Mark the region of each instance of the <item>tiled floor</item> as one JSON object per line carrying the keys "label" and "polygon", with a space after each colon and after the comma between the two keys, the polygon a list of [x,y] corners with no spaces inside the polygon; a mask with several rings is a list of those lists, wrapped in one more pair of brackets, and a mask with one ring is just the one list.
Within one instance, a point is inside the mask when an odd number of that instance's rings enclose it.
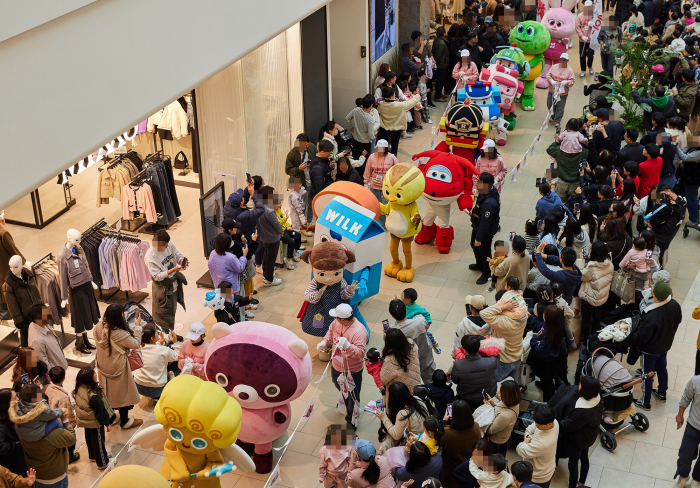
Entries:
{"label": "tiled floor", "polygon": [[[628,428],[619,438],[617,450],[610,454],[596,444],[591,450],[591,468],[587,484],[593,488],[670,488],[682,431],[677,431],[673,420],[684,385],[692,375],[700,322],[689,316],[700,299],[700,235],[692,231],[687,240],[678,235],[671,245],[668,269],[673,277],[674,298],[682,304],[684,318],[669,356],[670,388],[666,405],[652,399],[652,411],[647,413],[652,427],[644,434]],[[474,257],[469,245],[470,229],[468,215],[455,210],[452,219],[456,237],[451,252],[446,255],[438,254],[434,246],[413,246],[416,279],[409,285],[382,276],[380,293],[361,304],[362,312],[372,329],[369,346],[381,347],[381,320],[388,317],[388,302],[399,290],[411,286],[419,292],[419,303],[428,309],[434,320],[431,330],[445,351],[435,357],[439,367],[446,369],[450,361],[449,348],[456,325],[464,316],[464,297],[469,294],[484,294],[492,304],[493,299],[484,286],[476,285],[477,277],[468,268]],[[303,334],[296,317],[310,274],[308,267],[301,263],[295,271],[278,271],[285,284],[272,289],[260,287],[258,297],[261,302],[255,319],[280,325],[294,331],[307,341],[312,352],[314,377],[305,394],[293,403],[292,426],[296,425],[313,392],[316,411],[295,436],[281,462],[281,486],[306,488],[319,486],[317,476],[318,454],[328,424],[342,422],[343,418],[335,409],[336,392],[329,377],[321,381],[317,392],[313,383],[321,377],[325,364],[319,361],[315,347],[317,339]],[[98,210],[93,206],[96,176],[78,182],[74,191],[79,205],[41,232],[13,226],[7,226],[28,259],[35,259],[49,251],[57,251],[68,228],[84,229],[102,215],[111,223],[120,216],[116,203]],[[214,319],[202,305],[205,290],[195,288],[194,281],[207,270],[202,248],[196,189],[177,187],[184,211],[181,220],[171,231],[172,240],[193,264],[186,274],[190,282],[186,296],[187,312],[178,309],[177,319],[187,325],[198,319],[210,326]],[[516,176],[517,182],[507,182],[502,195],[500,238],[507,238],[509,231],[523,232],[526,219],[533,216],[538,193],[534,187],[535,177],[542,174],[551,161],[545,151],[555,129],[550,125],[529,164]],[[506,146],[499,149],[510,168],[527,151],[546,115],[546,91],[536,90],[537,111],[518,113],[518,127],[511,135]],[[89,488],[100,474],[88,460],[84,446],[79,452],[85,459],[70,467],[70,485],[74,488]],[[135,463],[158,468],[164,459],[160,453],[136,449],[131,452],[123,451],[118,459],[119,465]],[[263,488],[267,476],[246,473],[226,474],[221,480],[224,487]],[[429,144],[431,135],[428,126],[411,139],[400,141],[400,161],[409,162],[411,156]],[[565,119],[579,115],[586,102],[576,66],[577,79],[568,99]],[[358,435],[375,441],[379,421],[367,413],[360,420]],[[107,435],[109,451],[115,456],[123,448],[131,433],[116,429]],[[371,377],[364,375],[362,395],[363,404],[379,396]],[[552,486],[564,487],[569,475],[563,461],[558,468]],[[133,413],[146,420],[153,407],[144,401]],[[528,398],[539,399],[541,394],[532,384],[526,394]],[[578,353],[572,353],[569,358],[571,375]],[[0,385],[8,386],[8,376],[6,372],[0,378]],[[440,109],[433,111],[435,124],[439,122]],[[508,456],[510,463],[518,457],[512,449]],[[68,374],[67,386],[71,387],[74,371]],[[286,441],[286,436],[274,442],[279,447]],[[388,240],[383,262],[389,259]]]}

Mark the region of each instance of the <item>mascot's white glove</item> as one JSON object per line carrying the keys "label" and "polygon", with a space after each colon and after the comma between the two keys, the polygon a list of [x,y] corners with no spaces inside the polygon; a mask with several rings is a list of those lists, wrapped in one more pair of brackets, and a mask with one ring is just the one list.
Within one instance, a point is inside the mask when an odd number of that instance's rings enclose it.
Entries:
{"label": "mascot's white glove", "polygon": [[321,341],[321,342],[317,344],[316,349],[319,351],[321,351],[328,345],[324,342],[326,341]]}
{"label": "mascot's white glove", "polygon": [[588,41],[588,37],[583,37],[582,40],[584,43]]}
{"label": "mascot's white glove", "polygon": [[337,346],[342,350],[344,351],[351,346],[347,338],[343,337],[340,337],[337,342]]}
{"label": "mascot's white glove", "polygon": [[556,81],[552,79],[551,81],[550,79],[550,84],[554,87],[556,85]]}
{"label": "mascot's white glove", "polygon": [[462,72],[460,72],[460,79],[461,81],[466,83],[467,81],[467,77],[466,73]]}

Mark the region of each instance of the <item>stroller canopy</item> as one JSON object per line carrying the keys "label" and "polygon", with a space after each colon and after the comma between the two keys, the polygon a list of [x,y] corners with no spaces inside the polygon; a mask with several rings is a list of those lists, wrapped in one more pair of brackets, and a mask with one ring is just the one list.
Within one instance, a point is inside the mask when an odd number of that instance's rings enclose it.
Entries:
{"label": "stroller canopy", "polygon": [[595,352],[589,361],[590,370],[592,375],[598,380],[602,388],[606,390],[611,390],[620,385],[631,381],[632,377],[628,370],[615,359],[613,353],[606,349],[602,349]]}

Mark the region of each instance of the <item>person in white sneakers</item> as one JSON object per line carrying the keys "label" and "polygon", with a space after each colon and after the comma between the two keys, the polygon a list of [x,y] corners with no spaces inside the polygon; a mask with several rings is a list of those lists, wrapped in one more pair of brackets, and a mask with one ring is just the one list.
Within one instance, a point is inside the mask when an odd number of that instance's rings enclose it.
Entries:
{"label": "person in white sneakers", "polygon": [[[693,461],[697,459],[698,447],[700,444],[700,374],[692,377],[686,385],[679,404],[679,409],[676,418],[677,428],[680,429],[684,422],[684,414],[689,407],[689,414],[687,423],[679,450],[677,464],[677,470],[673,478],[679,477],[676,480],[676,488],[683,488],[688,481],[691,473],[691,468]],[[692,472],[692,488],[700,488],[700,463],[696,462]]]}
{"label": "person in white sneakers", "polygon": [[526,428],[524,441],[516,446],[516,451],[525,461],[529,461],[534,467],[532,481],[542,488],[549,488],[556,466],[556,450],[559,433],[559,425],[555,418],[555,412],[546,405],[540,405],[535,410],[533,415],[534,423]]}

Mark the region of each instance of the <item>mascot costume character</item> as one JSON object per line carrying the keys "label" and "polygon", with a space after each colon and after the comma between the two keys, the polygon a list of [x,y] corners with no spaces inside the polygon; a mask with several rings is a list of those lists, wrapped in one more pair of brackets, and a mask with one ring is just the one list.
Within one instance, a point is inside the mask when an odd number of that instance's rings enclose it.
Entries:
{"label": "mascot costume character", "polygon": [[545,64],[541,73],[536,82],[536,87],[542,89],[549,89],[549,83],[546,78],[547,73],[552,66],[559,63],[561,54],[567,52],[570,37],[575,31],[575,18],[571,11],[576,4],[576,0],[549,0],[550,7],[545,13],[542,19],[541,23],[548,30],[551,39],[549,46],[544,53]]}
{"label": "mascot costume character", "polygon": [[[384,196],[388,201],[387,205],[381,203],[381,214],[388,215],[385,225],[391,236],[390,249],[392,262],[384,268],[385,274],[405,283],[413,280],[415,271],[412,265],[412,252],[411,247],[415,236],[421,231],[421,219],[416,201],[421,195],[425,189],[425,176],[418,167],[403,163],[394,166],[389,169],[384,177],[382,191]],[[405,267],[399,257],[399,241],[402,245],[405,259]]]}
{"label": "mascot costume character", "polygon": [[324,337],[334,319],[329,313],[339,305],[354,297],[356,291],[359,287],[358,281],[353,281],[349,286],[343,277],[345,266],[356,261],[354,253],[346,250],[339,242],[329,241],[314,245],[313,249],[304,251],[300,258],[307,264],[311,264],[313,276],[305,294],[306,299],[297,317],[302,321],[302,330],[308,334],[319,337]]}
{"label": "mascot costume character", "polygon": [[[413,156],[413,160],[425,157],[431,158],[426,164],[422,164],[420,168],[425,177],[425,189],[423,196],[427,203],[422,229],[415,239],[417,244],[426,244],[435,239],[439,253],[449,253],[454,237],[454,230],[449,223],[451,204],[456,201],[460,211],[470,210],[473,204],[472,189],[474,175],[478,174],[473,162],[475,158],[474,149],[481,148],[488,132],[488,122],[484,122],[482,110],[476,105],[458,102],[448,109],[446,116],[441,121],[441,130],[446,131],[446,137],[434,150],[422,152]],[[434,224],[436,217],[440,219],[439,225]]]}
{"label": "mascot costume character", "polygon": [[242,409],[240,403],[229,396],[221,386],[191,375],[180,375],[167,383],[153,412],[158,425],[143,429],[134,436],[130,444],[165,451],[165,461],[158,472],[176,488],[184,482],[188,488],[221,488],[219,477],[210,475],[214,467],[223,465],[227,459],[235,462],[238,468],[250,472],[256,467],[247,453],[235,444],[242,427]]}
{"label": "mascot costume character", "polygon": [[502,146],[506,144],[508,131],[515,129],[515,100],[522,95],[524,88],[524,83],[518,79],[526,70],[529,74],[529,65],[520,51],[515,48],[508,48],[502,50],[493,56],[490,66],[482,69],[480,76],[482,81],[489,82],[493,86],[498,87],[500,94],[500,100],[497,104],[500,110],[501,120],[505,120],[506,125],[499,122],[493,129],[496,144]]}
{"label": "mascot costume character", "polygon": [[524,54],[530,66],[530,73],[525,77],[520,79],[524,81],[524,88],[521,100],[523,110],[528,111],[535,111],[534,94],[534,87],[535,81],[543,71],[545,63],[543,53],[550,44],[550,33],[541,23],[533,21],[524,21],[519,23],[512,30],[510,34],[510,42],[515,44]]}
{"label": "mascot costume character", "polygon": [[302,395],[309,383],[311,376],[311,361],[307,344],[291,331],[279,326],[261,322],[247,321],[230,326],[220,322],[214,325],[212,331],[215,339],[209,347],[205,357],[205,370],[207,378],[226,391],[242,409],[242,417],[237,444],[248,454],[253,456],[256,473],[269,473],[273,466],[272,442],[285,433],[289,426],[291,417],[290,402]]}
{"label": "mascot costume character", "polygon": [[500,106],[502,102],[501,88],[499,84],[486,80],[478,80],[465,83],[464,89],[459,89],[457,95],[457,101],[464,101],[468,98],[471,103],[479,106],[482,110],[485,122],[488,122],[490,129],[493,130],[495,139],[506,138],[509,124],[501,115]]}
{"label": "mascot costume character", "polygon": [[99,483],[100,488],[122,488],[126,487],[133,488],[170,488],[171,485],[156,471],[150,468],[144,466],[131,464],[118,467],[108,472]]}

